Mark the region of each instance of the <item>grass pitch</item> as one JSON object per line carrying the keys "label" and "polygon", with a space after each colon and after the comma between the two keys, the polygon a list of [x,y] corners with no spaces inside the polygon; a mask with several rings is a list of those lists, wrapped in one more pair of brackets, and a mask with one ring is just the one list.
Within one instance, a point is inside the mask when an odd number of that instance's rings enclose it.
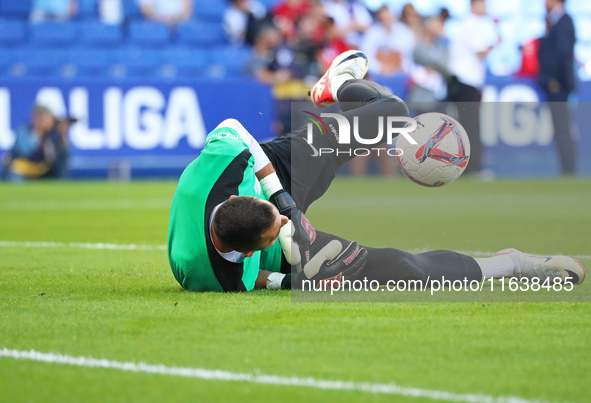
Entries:
{"label": "grass pitch", "polygon": [[[200,294],[182,291],[170,273],[165,250],[169,206],[175,187],[175,182],[142,182],[126,184],[100,183],[42,183],[19,186],[0,185],[0,287],[0,348],[58,353],[173,366],[372,383],[389,383],[416,388],[493,396],[516,396],[529,400],[586,402],[590,399],[586,380],[591,377],[591,304],[582,303],[292,303],[289,292],[258,291],[246,294]],[[338,179],[324,198],[315,204],[307,214],[316,227],[368,245],[412,250],[432,248],[471,251],[484,255],[510,246],[533,253],[577,255],[587,268],[591,267],[591,180],[520,181],[484,183],[462,180],[442,189],[424,189],[405,180],[374,179],[366,180]],[[0,402],[34,402],[295,401],[428,401],[424,398],[369,393],[184,378],[0,358]],[[146,250],[88,249],[71,243],[154,245]],[[590,278],[576,291],[587,298],[591,292]],[[51,246],[28,242],[54,242]]]}

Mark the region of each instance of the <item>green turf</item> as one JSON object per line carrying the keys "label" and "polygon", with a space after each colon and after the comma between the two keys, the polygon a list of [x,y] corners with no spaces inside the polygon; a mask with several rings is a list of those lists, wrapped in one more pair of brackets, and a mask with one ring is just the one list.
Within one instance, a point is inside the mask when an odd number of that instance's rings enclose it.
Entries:
{"label": "green turf", "polygon": [[[589,401],[587,381],[591,376],[591,306],[587,303],[293,303],[288,292],[256,292],[238,295],[192,293],[181,291],[169,270],[164,250],[101,250],[96,249],[0,247],[0,347],[158,364],[363,382],[390,383],[433,390],[560,401]],[[591,182],[582,180],[530,181],[480,183],[465,179],[442,189],[424,189],[405,180],[342,180],[336,181],[326,197],[311,208],[308,215],[316,227],[373,246],[394,246],[400,249],[438,248],[490,252],[510,246],[532,252],[591,256]],[[176,185],[172,182],[123,183],[43,183],[20,186],[0,185],[0,241],[41,241],[165,245],[169,205]],[[0,358],[0,402],[202,401],[398,401],[427,401],[397,396],[192,379],[85,368]],[[582,295],[590,295],[591,281],[576,290]],[[590,259],[581,259],[589,267]]]}

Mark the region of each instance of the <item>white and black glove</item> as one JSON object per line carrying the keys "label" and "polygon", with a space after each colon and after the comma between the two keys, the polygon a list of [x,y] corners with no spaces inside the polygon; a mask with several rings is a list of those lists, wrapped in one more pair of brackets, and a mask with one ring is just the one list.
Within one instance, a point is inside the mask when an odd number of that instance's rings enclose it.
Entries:
{"label": "white and black glove", "polygon": [[286,191],[282,189],[270,197],[269,201],[277,207],[281,215],[287,216],[290,220],[287,224],[282,227],[280,232],[279,239],[287,261],[292,265],[302,267],[306,265],[311,258],[310,253],[311,246],[315,241],[317,236],[316,231],[310,222],[298,208],[290,194]]}
{"label": "white and black glove", "polygon": [[347,278],[353,280],[359,278],[365,268],[368,255],[368,251],[364,248],[360,247],[356,242],[351,242],[345,246],[339,240],[332,240],[310,259],[310,260],[295,277],[294,285],[299,287],[302,280],[311,280],[316,281],[321,280],[330,281],[334,280],[340,282],[342,278]]}
{"label": "white and black glove", "polygon": [[285,279],[285,284],[282,284],[282,288],[287,288],[302,289],[302,281],[307,280],[313,281],[317,284],[321,282],[343,281],[347,279],[353,280],[361,278],[364,272],[368,255],[368,251],[360,246],[355,242],[349,243],[345,248],[339,240],[332,240],[310,259],[310,260],[301,270],[294,274],[287,275]]}

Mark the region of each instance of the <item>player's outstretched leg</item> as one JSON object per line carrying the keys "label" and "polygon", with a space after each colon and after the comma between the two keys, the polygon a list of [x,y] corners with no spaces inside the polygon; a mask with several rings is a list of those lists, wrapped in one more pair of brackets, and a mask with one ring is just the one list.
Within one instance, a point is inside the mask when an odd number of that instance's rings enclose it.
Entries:
{"label": "player's outstretched leg", "polygon": [[390,280],[400,281],[417,280],[421,281],[440,280],[444,277],[451,281],[467,279],[480,281],[486,278],[537,278],[541,281],[548,279],[559,278],[564,282],[569,282],[577,285],[585,281],[586,271],[582,264],[575,259],[565,256],[539,256],[522,253],[514,249],[506,249],[489,258],[474,258],[452,251],[431,251],[415,255],[405,252],[390,248],[380,249],[367,248],[369,253],[366,272],[368,279],[377,280],[384,285]]}
{"label": "player's outstretched leg", "polygon": [[[514,249],[506,249],[491,257],[485,258],[475,258],[453,251],[438,250],[415,254],[392,248],[374,248],[363,246],[369,252],[364,275],[369,280],[376,280],[381,284],[386,284],[390,281],[417,281],[421,282],[440,281],[444,278],[452,282],[457,280],[480,281],[491,278],[537,278],[542,281],[548,278],[560,278],[564,281],[579,284],[584,281],[586,273],[582,264],[573,258],[562,256],[538,256],[525,254]],[[346,245],[350,242],[337,236],[317,231],[320,245],[335,239]]]}

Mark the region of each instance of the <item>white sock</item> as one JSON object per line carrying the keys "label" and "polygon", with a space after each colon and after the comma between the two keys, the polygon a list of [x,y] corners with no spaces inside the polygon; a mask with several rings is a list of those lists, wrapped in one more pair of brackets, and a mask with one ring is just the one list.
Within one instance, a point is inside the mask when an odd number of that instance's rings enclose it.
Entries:
{"label": "white sock", "polygon": [[482,271],[483,277],[490,278],[495,278],[510,277],[514,276],[515,270],[515,264],[513,260],[510,256],[506,255],[500,255],[487,258],[474,258]]}
{"label": "white sock", "polygon": [[345,82],[354,78],[352,75],[348,74],[342,74],[336,76],[331,79],[329,84],[330,88],[330,92],[332,96],[335,101],[338,101],[337,96],[338,91],[340,88]]}

